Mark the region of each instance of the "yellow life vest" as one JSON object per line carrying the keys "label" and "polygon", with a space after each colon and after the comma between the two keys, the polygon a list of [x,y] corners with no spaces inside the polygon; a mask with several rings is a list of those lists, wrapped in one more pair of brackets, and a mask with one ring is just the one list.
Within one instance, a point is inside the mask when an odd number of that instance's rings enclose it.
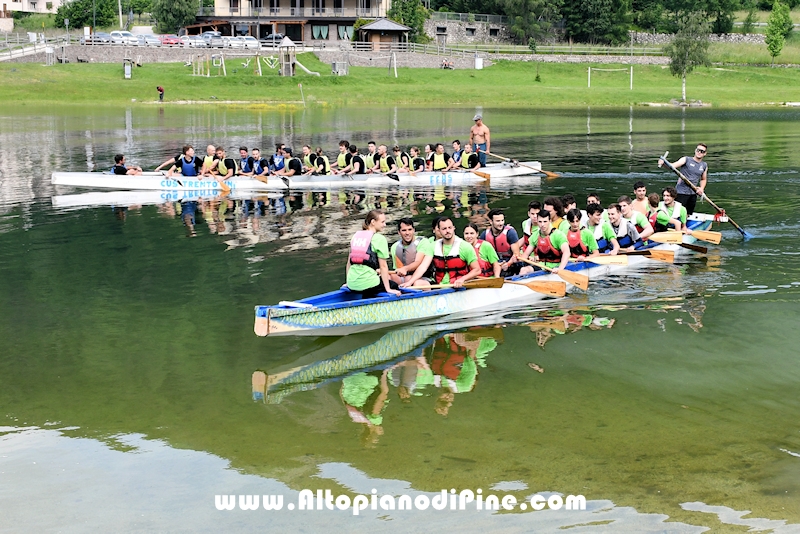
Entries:
{"label": "yellow life vest", "polygon": [[390,168],[387,162],[387,157],[389,156],[385,156],[380,158],[380,168],[381,172],[385,173],[389,172]]}
{"label": "yellow life vest", "polygon": [[310,159],[311,154],[307,155],[306,154],[303,158],[304,165],[307,167],[311,167],[312,165]]}
{"label": "yellow life vest", "polygon": [[347,164],[346,161],[346,154],[342,153],[340,153],[337,158],[337,162],[338,166],[340,169],[345,168]]}
{"label": "yellow life vest", "polygon": [[[228,172],[228,168],[224,165],[224,160],[229,158],[223,158],[218,161],[217,169],[220,175],[225,176]],[[234,159],[233,175],[238,175],[238,168]]]}
{"label": "yellow life vest", "polygon": [[447,166],[444,158],[444,154],[435,153],[433,157],[433,171],[444,170]]}
{"label": "yellow life vest", "polygon": [[374,167],[375,163],[375,162],[374,158],[376,154],[368,154],[364,157],[365,161],[365,164],[368,169],[372,169]]}
{"label": "yellow life vest", "polygon": [[203,166],[207,168],[208,167],[213,163],[214,159],[215,156],[211,155],[213,156],[206,155],[203,160]]}
{"label": "yellow life vest", "polygon": [[331,174],[331,170],[328,157],[324,155],[320,156],[317,156],[317,167],[319,166],[318,163],[321,157],[322,161],[323,159],[324,165],[324,173],[325,175],[329,175]]}
{"label": "yellow life vest", "polygon": [[461,162],[461,167],[465,169],[469,169],[469,157],[471,154],[462,153]]}

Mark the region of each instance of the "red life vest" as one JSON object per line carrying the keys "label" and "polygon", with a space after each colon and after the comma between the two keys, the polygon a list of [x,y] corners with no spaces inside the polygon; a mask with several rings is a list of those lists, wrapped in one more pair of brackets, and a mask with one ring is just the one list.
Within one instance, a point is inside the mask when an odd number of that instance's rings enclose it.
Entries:
{"label": "red life vest", "polygon": [[434,276],[437,283],[441,283],[446,273],[449,274],[449,282],[451,283],[457,279],[467,275],[470,271],[469,265],[459,256],[459,252],[461,243],[461,238],[455,237],[449,254],[446,257],[443,252],[443,240],[437,240],[434,246],[434,254],[432,263],[434,268]]}
{"label": "red life vest", "polygon": [[522,224],[523,236],[523,245],[522,250],[526,250],[530,243],[530,239],[535,223],[532,222],[530,218],[525,220]]}
{"label": "red life vest", "polygon": [[485,241],[478,239],[473,246],[475,250],[476,256],[478,258],[478,262],[481,268],[481,277],[490,277],[494,275],[494,270],[492,264],[485,260],[481,258],[480,254],[480,250],[481,244]]}
{"label": "red life vest", "polygon": [[568,242],[570,249],[570,251],[573,256],[577,256],[586,255],[588,252],[588,247],[583,242],[581,238],[581,230],[575,232],[571,230],[567,234]]}
{"label": "red life vest", "polygon": [[446,335],[435,341],[431,359],[431,370],[434,374],[455,380],[459,377],[464,360],[469,356],[467,349],[457,344],[454,339],[454,335]]}
{"label": "red life vest", "polygon": [[374,269],[378,269],[379,265],[377,256],[371,247],[371,240],[375,232],[368,230],[363,230],[355,233],[351,240],[350,253],[350,263],[356,265],[363,265]]}
{"label": "red life vest", "polygon": [[[562,258],[562,253],[560,249],[556,249],[552,247],[549,235],[547,236],[542,236],[541,233],[537,241],[536,254],[541,261],[552,263],[559,263]],[[556,229],[551,229],[551,233]]]}
{"label": "red life vest", "polygon": [[499,236],[494,236],[491,227],[485,231],[485,240],[489,242],[496,251],[501,261],[508,261],[512,256],[511,245],[509,244],[507,235],[509,230],[513,228],[507,224]]}

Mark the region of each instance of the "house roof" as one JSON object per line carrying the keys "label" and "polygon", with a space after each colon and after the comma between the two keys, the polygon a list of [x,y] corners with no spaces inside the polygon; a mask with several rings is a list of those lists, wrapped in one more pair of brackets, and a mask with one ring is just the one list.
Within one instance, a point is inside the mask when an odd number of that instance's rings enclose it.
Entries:
{"label": "house roof", "polygon": [[374,21],[359,28],[359,31],[363,30],[368,31],[411,31],[410,27],[397,23],[388,19],[382,18]]}

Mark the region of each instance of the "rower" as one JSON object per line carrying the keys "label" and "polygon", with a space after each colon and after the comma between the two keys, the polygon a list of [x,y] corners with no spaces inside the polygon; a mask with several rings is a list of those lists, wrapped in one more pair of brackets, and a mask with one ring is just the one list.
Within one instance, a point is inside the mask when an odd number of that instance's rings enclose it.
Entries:
{"label": "rower", "polygon": [[432,244],[437,240],[442,239],[442,235],[439,229],[439,222],[442,217],[438,216],[433,219],[431,224],[432,236],[428,238]]}
{"label": "rower", "polygon": [[267,178],[266,178],[269,171],[268,162],[264,159],[261,158],[260,148],[253,148],[251,152],[253,161],[253,178],[257,179],[266,183]]}
{"label": "rower", "polygon": [[231,178],[236,174],[237,168],[235,160],[227,157],[226,152],[222,146],[218,146],[216,149],[216,156],[218,161],[216,167],[216,174],[218,174],[220,182]]}
{"label": "rower", "polygon": [[340,173],[349,176],[356,174],[366,174],[364,159],[358,154],[358,148],[354,145],[349,145],[349,159],[346,167],[340,171]]}
{"label": "rower", "polygon": [[633,184],[633,188],[635,197],[631,204],[631,208],[634,210],[646,216],[650,213],[646,184],[642,181],[638,181]]}
{"label": "rower", "polygon": [[567,239],[571,256],[579,260],[583,260],[587,257],[599,256],[599,250],[597,242],[592,232],[580,225],[581,217],[581,212],[577,209],[572,209],[565,215],[569,225],[567,235]]}
{"label": "rower", "polygon": [[618,203],[622,216],[632,224],[634,225],[642,240],[644,241],[655,232],[647,217],[640,212],[633,209],[631,199],[627,196],[624,195],[618,198]]}
{"label": "rower", "polygon": [[426,164],[425,159],[420,156],[420,151],[418,147],[415,146],[410,148],[412,168],[414,172],[424,172],[426,169]]}
{"label": "rower", "polygon": [[368,146],[368,154],[362,157],[365,163],[365,167],[368,173],[374,172],[376,165],[377,167],[379,155],[377,151],[377,146],[375,141],[369,141]]}
{"label": "rower", "polygon": [[426,164],[426,170],[431,171],[433,167],[433,159],[434,151],[433,146],[435,145],[429,144],[424,145],[424,157]]}
{"label": "rower", "polygon": [[300,176],[302,173],[302,164],[299,158],[293,157],[293,150],[289,147],[285,147],[282,152],[285,163],[286,161],[284,168],[276,172],[277,175],[289,177],[296,176]]}
{"label": "rower", "polygon": [[617,203],[612,203],[607,210],[609,218],[609,223],[616,236],[620,251],[625,252],[632,252],[641,244],[642,240],[635,226],[622,216],[621,207]]}
{"label": "rower", "polygon": [[396,284],[389,279],[387,260],[389,256],[388,244],[386,239],[380,232],[386,227],[386,215],[380,210],[371,210],[366,216],[361,231],[356,232],[351,240],[349,257],[346,268],[346,286],[351,292],[360,293],[364,299],[376,298],[382,291],[396,296],[400,295]]}
{"label": "rower", "polygon": [[[390,255],[393,260],[395,272],[390,278],[398,284],[406,282],[427,257],[429,266],[433,255],[433,243],[424,237],[415,235],[414,220],[408,217],[398,220],[398,232],[401,238],[391,246]],[[421,286],[429,285],[432,281],[431,273],[425,273],[414,285]]]}
{"label": "rower", "polygon": [[495,208],[489,211],[488,215],[491,225],[488,229],[483,231],[479,238],[488,242],[496,251],[501,262],[501,273],[503,277],[513,276],[519,273],[521,266],[515,261],[520,252],[520,240],[516,231],[511,225],[506,225],[503,210]]}
{"label": "rower", "polygon": [[648,201],[650,210],[648,214],[648,219],[653,227],[655,232],[661,232],[669,230],[670,226],[672,226],[674,230],[680,231],[682,227],[681,221],[678,219],[670,219],[668,214],[660,209],[661,204],[659,195],[656,193],[652,193],[648,195]]}
{"label": "rower", "polygon": [[342,139],[339,143],[339,153],[335,161],[331,163],[331,166],[334,174],[343,173],[345,168],[346,168],[350,165],[350,161],[352,157],[349,151],[350,142]]}
{"label": "rower", "polygon": [[315,154],[315,163],[316,167],[314,173],[318,175],[332,175],[331,166],[327,156],[322,151],[321,147],[317,147]]}
{"label": "rower", "polygon": [[687,215],[687,209],[676,200],[678,195],[676,189],[672,187],[668,187],[663,190],[662,195],[663,200],[659,205],[659,210],[664,212],[672,220],[679,220],[681,224],[679,229],[681,229],[684,233],[691,234],[691,231],[686,227]]}
{"label": "rower", "polygon": [[454,140],[452,143],[453,153],[451,157],[451,161],[448,170],[453,170],[458,169],[461,165],[462,152],[460,140]]}
{"label": "rower", "polygon": [[397,174],[397,166],[393,157],[388,154],[388,149],[386,145],[382,144],[378,147],[378,160],[373,159],[375,163],[371,170],[374,172],[379,172],[383,174]]}
{"label": "rower", "polygon": [[432,171],[437,172],[445,172],[450,167],[451,159],[450,155],[444,152],[444,148],[442,143],[437,143],[435,146],[435,152],[432,157]]}
{"label": "rower", "polygon": [[283,154],[283,150],[285,146],[283,143],[279,143],[275,145],[276,147],[276,153],[269,158],[269,166],[270,170],[273,174],[280,170],[284,169],[285,163]]}
{"label": "rower", "polygon": [[[435,284],[450,284],[454,287],[462,287],[465,282],[481,275],[481,269],[474,248],[456,235],[454,225],[450,217],[444,216],[438,220],[438,228],[442,237],[434,243],[434,250],[432,262]],[[409,287],[422,277],[423,273],[428,268],[426,259],[416,270],[410,281],[405,283],[400,287]]]}
{"label": "rower", "polygon": [[180,166],[180,171],[183,176],[192,177],[197,176],[201,173],[203,168],[201,160],[195,156],[193,146],[187,145],[183,147],[181,155],[173,158],[175,162],[166,173],[166,177],[172,177],[176,169]]}
{"label": "rower", "polygon": [[569,223],[563,219],[565,213],[563,205],[559,197],[552,196],[546,198],[543,203],[543,209],[549,213],[550,213],[551,217],[552,226],[566,233],[569,227]]}
{"label": "rower", "polygon": [[[589,193],[587,197],[586,205],[595,204],[602,205],[600,201],[599,195],[593,193]],[[585,227],[588,226],[588,215],[586,209],[582,210],[581,209],[582,217],[581,225]],[[605,210],[602,210],[602,218],[605,222],[609,219]]]}
{"label": "rower", "polygon": [[471,171],[478,170],[481,168],[479,156],[477,153],[473,153],[471,144],[465,144],[459,163],[455,168]]}
{"label": "rower", "polygon": [[411,166],[411,158],[408,153],[402,151],[399,145],[395,145],[393,149],[394,157],[396,163],[398,167],[397,172],[402,173],[408,173]]}
{"label": "rower", "polygon": [[[678,203],[684,207],[688,215],[693,214],[697,202],[698,194],[702,197],[707,183],[708,165],[703,159],[707,152],[707,146],[703,143],[699,143],[696,148],[692,156],[683,156],[671,165],[677,170],[684,166],[683,175],[690,183],[694,185],[694,189],[685,183],[683,179],[679,178],[675,188],[677,193],[674,198]],[[659,159],[658,166],[661,168],[665,160]]]}
{"label": "rower", "polygon": [[479,232],[478,226],[474,223],[469,222],[463,233],[465,241],[473,246],[481,269],[481,277],[500,277],[501,273],[501,266],[499,258],[494,248],[487,242],[478,238]]}
{"label": "rower", "polygon": [[555,273],[560,270],[565,269],[568,264],[570,255],[570,249],[567,237],[562,231],[552,227],[551,218],[549,212],[542,210],[537,215],[537,221],[539,229],[539,235],[536,241],[535,253],[540,262],[541,261]]}
{"label": "rower", "polygon": [[561,197],[561,201],[565,214],[574,209],[577,209],[577,202],[573,194],[567,193]]}
{"label": "rower", "polygon": [[125,156],[122,154],[118,154],[114,156],[115,165],[111,168],[113,174],[118,175],[141,175],[142,171],[141,167],[130,165],[132,166],[126,166],[125,161]]}
{"label": "rower", "polygon": [[597,242],[599,248],[602,253],[608,252],[611,256],[619,254],[619,244],[613,229],[609,223],[603,219],[603,213],[605,212],[600,204],[593,203],[588,205],[586,209],[588,220],[586,227],[593,235]]}
{"label": "rower", "polygon": [[302,146],[301,150],[303,155],[302,157],[303,171],[306,174],[310,174],[316,170],[316,154],[313,153],[311,147],[307,144]]}
{"label": "rower", "polygon": [[244,146],[240,146],[239,149],[240,158],[239,163],[239,175],[246,176],[253,176],[254,172],[254,160],[250,155],[249,157],[248,148]]}
{"label": "rower", "polygon": [[541,203],[535,200],[528,203],[528,218],[522,222],[523,240],[521,248],[524,252],[520,256],[524,258],[528,258],[534,249],[530,244],[538,239],[538,224],[537,220],[538,212],[542,210]]}

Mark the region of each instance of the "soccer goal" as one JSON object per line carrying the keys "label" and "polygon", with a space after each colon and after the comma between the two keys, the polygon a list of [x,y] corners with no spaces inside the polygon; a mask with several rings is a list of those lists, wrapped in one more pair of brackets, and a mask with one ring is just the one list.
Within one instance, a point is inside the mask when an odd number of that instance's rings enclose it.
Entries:
{"label": "soccer goal", "polygon": [[599,72],[630,72],[630,90],[634,89],[633,88],[633,66],[631,66],[630,69],[625,68],[617,69],[612,69],[596,68],[588,67],[588,74],[587,87],[591,89],[591,83],[592,71]]}

